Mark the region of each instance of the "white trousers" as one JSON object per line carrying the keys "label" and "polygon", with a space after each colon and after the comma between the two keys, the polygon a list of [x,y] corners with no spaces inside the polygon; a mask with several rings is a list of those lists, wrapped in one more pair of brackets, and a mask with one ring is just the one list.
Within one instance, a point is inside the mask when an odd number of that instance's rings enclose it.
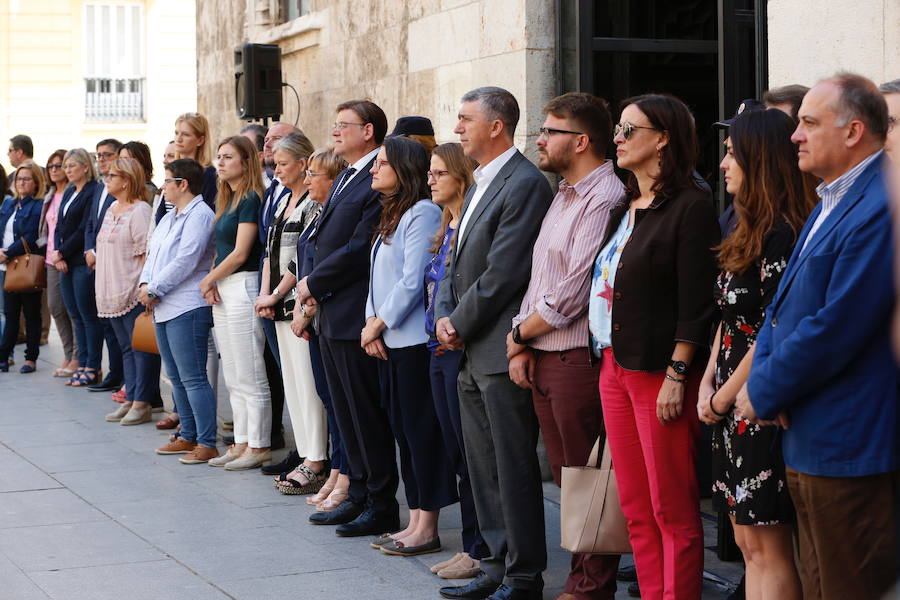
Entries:
{"label": "white trousers", "polygon": [[290,327],[290,321],[276,321],[275,325],[282,368],[285,400],[287,405],[298,453],[312,461],[321,461],[327,459],[328,430],[325,407],[317,392],[311,363],[309,342],[294,335]]}
{"label": "white trousers", "polygon": [[247,443],[254,448],[270,447],[272,414],[271,399],[263,356],[265,336],[253,307],[259,289],[256,272],[237,272],[219,281],[218,287],[221,303],[213,306],[214,332],[221,360],[221,367],[228,392],[233,415],[235,444]]}

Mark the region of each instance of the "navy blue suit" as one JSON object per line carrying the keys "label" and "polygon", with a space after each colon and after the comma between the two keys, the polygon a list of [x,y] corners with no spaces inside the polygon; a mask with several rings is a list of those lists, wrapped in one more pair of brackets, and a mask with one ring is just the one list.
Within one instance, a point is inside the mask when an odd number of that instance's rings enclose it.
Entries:
{"label": "navy blue suit", "polygon": [[85,234],[84,251],[92,250],[96,251],[96,238],[104,219],[106,212],[111,204],[116,201],[116,198],[108,193],[101,207],[100,202],[105,185],[98,184],[95,188],[88,210],[85,227]]}
{"label": "navy blue suit", "polygon": [[54,247],[62,256],[70,268],[76,265],[83,265],[86,223],[87,223],[86,214],[98,189],[103,187],[97,182],[91,181],[86,183],[67,211],[62,211],[76,190],[74,185],[68,186],[64,192],[60,203],[57,223],[54,233]]}
{"label": "navy blue suit", "polygon": [[[314,231],[309,235],[302,261],[313,266],[307,277],[307,286],[319,304],[319,338],[326,375],[351,481],[349,498],[356,503],[366,503],[378,513],[396,515],[398,508],[396,496],[399,480],[390,425],[381,403],[376,359],[368,356],[360,347],[360,332],[364,325],[369,276],[369,255],[373,233],[381,214],[380,194],[370,188],[372,159],[343,187],[348,171],[342,172],[337,178]],[[298,263],[298,269],[301,273],[306,265]]]}

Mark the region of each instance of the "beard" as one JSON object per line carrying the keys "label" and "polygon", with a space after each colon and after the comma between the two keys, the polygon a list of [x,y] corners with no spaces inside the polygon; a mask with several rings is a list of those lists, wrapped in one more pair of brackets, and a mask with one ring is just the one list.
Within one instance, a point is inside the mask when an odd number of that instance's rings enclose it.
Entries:
{"label": "beard", "polygon": [[548,152],[539,152],[539,162],[538,167],[543,171],[551,173],[559,174],[568,169],[571,163],[571,157],[569,153],[561,154],[563,155],[553,155]]}

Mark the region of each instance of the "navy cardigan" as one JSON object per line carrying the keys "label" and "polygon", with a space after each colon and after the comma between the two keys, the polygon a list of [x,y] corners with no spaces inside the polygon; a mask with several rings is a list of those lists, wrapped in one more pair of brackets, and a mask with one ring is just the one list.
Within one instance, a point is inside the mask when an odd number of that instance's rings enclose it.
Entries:
{"label": "navy cardigan", "polygon": [[31,252],[37,254],[43,254],[43,248],[38,248],[37,242],[42,204],[42,200],[27,195],[24,199],[18,200],[12,197],[6,199],[0,207],[0,237],[6,227],[15,210],[16,204],[20,205],[20,209],[16,212],[13,228],[14,240],[7,249],[6,253],[7,257],[13,257],[25,254],[25,248],[22,242],[23,236],[27,242]]}

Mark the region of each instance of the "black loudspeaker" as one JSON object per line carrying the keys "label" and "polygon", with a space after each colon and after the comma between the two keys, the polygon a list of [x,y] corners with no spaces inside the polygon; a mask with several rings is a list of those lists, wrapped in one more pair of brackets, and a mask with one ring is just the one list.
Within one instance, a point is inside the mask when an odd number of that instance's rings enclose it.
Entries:
{"label": "black loudspeaker", "polygon": [[247,43],[237,47],[234,52],[235,76],[235,96],[237,116],[243,120],[260,119],[270,117],[277,120],[283,112],[282,91],[281,50],[278,45],[254,44]]}

